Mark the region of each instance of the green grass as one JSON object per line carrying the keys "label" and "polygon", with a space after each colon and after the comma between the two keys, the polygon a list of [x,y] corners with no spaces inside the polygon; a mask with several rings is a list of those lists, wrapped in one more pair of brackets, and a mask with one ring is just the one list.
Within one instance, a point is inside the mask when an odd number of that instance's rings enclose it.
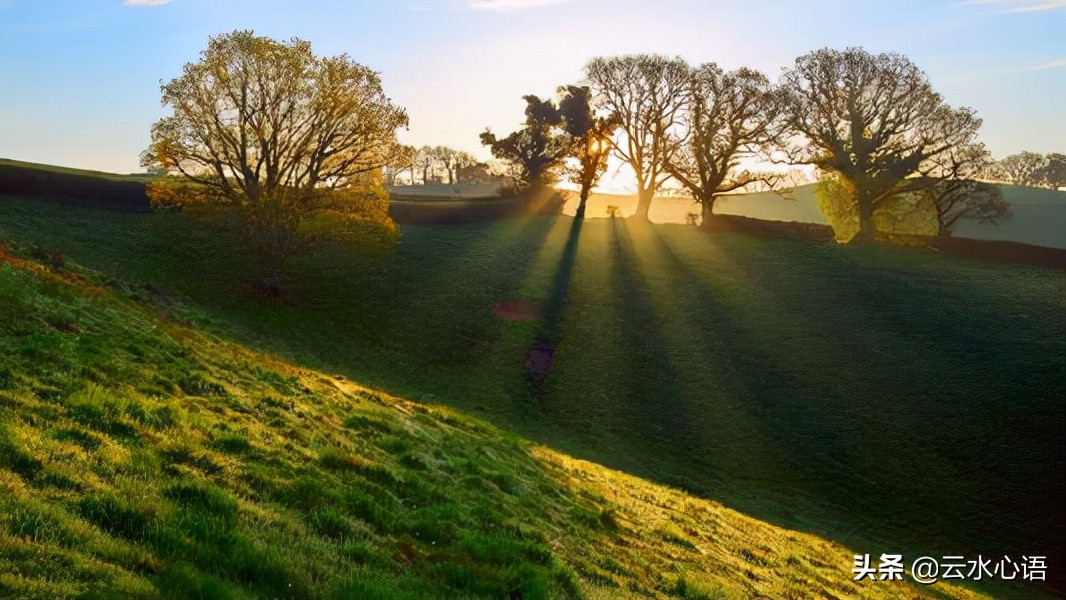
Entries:
{"label": "green grass", "polygon": [[[566,218],[534,217],[444,228],[405,227],[394,256],[366,261],[341,248],[293,262],[290,276],[293,305],[250,304],[244,255],[222,232],[178,214],[129,215],[40,205],[9,198],[0,203],[0,241],[50,248],[103,273],[102,282],[172,319],[414,400],[448,404],[561,451],[714,499],[764,522],[816,534],[873,554],[1062,554],[1062,452],[1066,278],[1053,270],[962,261],[903,249],[822,247],[808,243],[706,233],[684,226],[633,227],[624,221],[590,220],[582,229],[573,255],[564,255],[572,221]],[[387,460],[314,451],[310,462],[329,478],[356,477],[371,491],[398,485],[417,498],[439,487],[432,479],[413,490],[404,474],[431,475],[440,467],[394,420],[359,414],[336,417],[380,438]],[[237,429],[203,440],[180,436],[138,464],[152,478],[173,463],[179,474],[219,478],[231,464],[248,465],[257,487],[283,478],[259,463],[255,433]],[[361,498],[344,505],[333,488],[307,476],[271,502],[308,514],[306,527],[325,539],[342,539],[352,527],[337,505],[385,528],[395,508]],[[583,583],[606,581],[648,589],[646,556],[678,556],[706,546],[679,535],[687,525],[649,520],[644,535],[655,542],[626,560],[632,580],[580,554],[563,561]],[[147,373],[136,380],[144,398],[204,398],[224,407],[230,387],[210,368],[174,364],[175,373]],[[106,449],[139,436],[120,398],[98,410],[76,409],[61,436]],[[260,395],[245,407],[272,428],[306,408],[291,380],[238,369]],[[493,319],[491,307],[509,297],[549,300],[561,265],[568,273],[565,304],[556,323],[509,323]],[[405,529],[380,533],[392,540],[430,538],[455,546],[470,526],[455,507],[404,517]],[[552,488],[536,484],[536,504],[561,517],[553,524],[569,534],[611,532],[610,503],[563,510],[551,508]],[[542,332],[558,337],[557,358],[541,405],[534,401],[522,374],[525,348]],[[494,466],[476,473],[454,475],[447,489],[522,489],[513,467]],[[42,405],[72,393],[63,383],[104,380],[99,367],[67,374],[55,366],[37,382]],[[28,336],[29,356],[51,352],[82,312],[61,307],[50,318],[51,335]],[[146,348],[93,352],[120,370],[145,361],[172,360]],[[12,471],[30,479],[52,474],[42,457],[10,451]],[[736,594],[744,569],[729,566],[701,592],[712,598],[719,583]],[[481,578],[468,568],[434,574],[450,586]],[[142,406],[144,423],[165,422],[163,403]],[[314,446],[316,434],[293,427],[294,444]],[[161,492],[160,506],[132,508],[164,516],[173,500]],[[350,556],[367,556],[374,544],[354,544]],[[850,569],[848,556],[820,562]],[[171,418],[212,418],[207,409]],[[137,519],[120,517],[115,535]],[[708,525],[685,511],[696,531]],[[439,460],[457,461],[448,449]]]}
{"label": "green grass", "polygon": [[849,582],[850,550],[823,539],[757,521],[714,503],[563,455],[446,408],[409,402],[355,384],[342,377],[305,369],[191,329],[125,290],[110,290],[108,277],[70,263],[60,270],[7,253],[0,255],[0,505],[0,596],[20,598],[616,598],[620,597],[719,598],[753,595],[890,598],[904,590],[917,597],[981,597],[951,585],[931,590]]}

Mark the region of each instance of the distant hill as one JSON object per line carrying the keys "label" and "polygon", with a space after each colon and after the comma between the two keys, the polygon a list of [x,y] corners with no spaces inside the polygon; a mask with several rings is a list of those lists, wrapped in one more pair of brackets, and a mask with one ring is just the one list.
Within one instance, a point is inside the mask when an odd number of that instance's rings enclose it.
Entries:
{"label": "distant hill", "polygon": [[17,167],[31,169],[65,175],[71,175],[91,177],[114,181],[147,182],[158,176],[148,173],[142,173],[120,174],[102,171],[75,168],[3,158],[0,158],[0,168]]}
{"label": "distant hill", "polygon": [[[956,227],[956,237],[989,240],[1010,241],[1056,248],[1066,248],[1066,192],[1012,185],[1003,185],[1003,195],[1013,206],[1014,216],[998,225],[988,225],[966,220]],[[825,224],[814,193],[815,183],[793,189],[786,197],[774,192],[765,192],[731,195],[720,200],[715,210],[721,214],[729,214],[767,220]],[[686,214],[698,211],[698,207],[690,198],[660,197],[654,201],[650,213],[652,221],[663,223],[684,223]],[[606,205],[618,205],[623,215],[633,214],[637,197],[607,194],[593,194],[589,200],[588,215],[593,217],[606,216]],[[566,205],[571,215],[576,204],[575,197]]]}
{"label": "distant hill", "polygon": [[154,176],[147,174],[122,175],[97,171],[77,169],[5,159],[0,159],[0,193],[35,197],[89,207],[144,212],[150,209],[145,186]]}

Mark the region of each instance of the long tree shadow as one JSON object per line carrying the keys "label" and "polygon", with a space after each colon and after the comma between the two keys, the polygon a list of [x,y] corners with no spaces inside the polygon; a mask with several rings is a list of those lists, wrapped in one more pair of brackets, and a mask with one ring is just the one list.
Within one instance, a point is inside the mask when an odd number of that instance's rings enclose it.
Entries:
{"label": "long tree shadow", "polygon": [[534,398],[544,408],[545,385],[555,359],[556,349],[561,341],[562,323],[569,289],[575,263],[580,233],[584,219],[576,218],[572,220],[570,230],[552,279],[548,294],[537,322],[536,334],[525,356],[525,374]]}
{"label": "long tree shadow", "polygon": [[[612,296],[620,319],[620,338],[625,347],[623,372],[615,374],[623,379],[628,398],[616,404],[618,427],[630,428],[639,423],[638,429],[645,437],[644,442],[659,447],[668,446],[671,452],[691,453],[700,446],[698,433],[686,425],[691,419],[692,404],[680,382],[683,376],[672,359],[663,331],[664,320],[657,310],[640,269],[630,228],[639,227],[638,235],[646,235],[645,228],[652,229],[654,225],[634,224],[622,219],[611,219],[610,226]],[[667,481],[675,485],[679,481]]]}
{"label": "long tree shadow", "polygon": [[538,322],[539,328],[538,335],[556,343],[560,341],[561,329],[568,292],[576,260],[577,250],[583,219],[573,219],[571,227],[554,275],[552,281],[548,296],[544,304],[541,317]]}
{"label": "long tree shadow", "polygon": [[[884,277],[858,268],[845,268],[844,286],[824,290],[827,306],[808,307],[795,304],[805,296],[794,291],[795,275],[758,267],[761,258],[728,253],[723,259],[753,289],[779,307],[801,306],[805,311],[782,316],[787,330],[775,344],[774,320],[738,322],[731,319],[716,290],[656,231],[655,242],[668,272],[678,273],[675,283],[696,293],[676,295],[690,302],[700,339],[711,340],[726,354],[754,403],[751,417],[789,472],[773,476],[795,487],[798,519],[777,508],[739,498],[722,499],[752,516],[810,530],[858,546],[878,538],[915,550],[1015,552],[1036,542],[1052,555],[1061,555],[1061,524],[1043,522],[1059,500],[1048,496],[1044,481],[1061,479],[1061,474],[1046,473],[1047,458],[1028,454],[1032,448],[1053,452],[1046,440],[1002,446],[995,431],[988,437],[972,437],[979,431],[990,433],[979,417],[961,412],[958,405],[974,405],[942,376],[931,379],[926,369],[951,355],[949,348],[931,349],[921,341],[929,332],[900,330],[902,317],[871,320],[880,326],[848,331],[855,312],[874,311],[881,304],[861,289],[863,279]],[[1010,514],[1019,517],[991,532],[977,524],[989,514]],[[881,357],[901,366],[895,370],[874,362],[888,348],[902,349],[906,356]],[[1061,417],[1034,431],[1038,437],[1062,428]],[[1018,463],[1013,474],[1003,471],[1002,453]],[[932,362],[916,372],[902,365],[923,360]],[[815,268],[803,262],[810,257],[798,257],[787,268]],[[894,498],[890,515],[884,512],[884,498]],[[894,371],[899,380],[895,385],[883,377]],[[894,338],[879,348],[881,332]],[[782,308],[761,307],[759,317]],[[729,244],[707,246],[726,253]],[[814,512],[803,506],[814,504],[826,510]]]}

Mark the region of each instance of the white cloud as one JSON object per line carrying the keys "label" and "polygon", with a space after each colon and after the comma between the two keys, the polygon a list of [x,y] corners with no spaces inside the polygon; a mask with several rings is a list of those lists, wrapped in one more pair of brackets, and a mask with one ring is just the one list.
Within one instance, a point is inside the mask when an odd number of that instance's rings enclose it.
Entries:
{"label": "white cloud", "polygon": [[1031,67],[1024,69],[1026,71],[1037,71],[1048,70],[1057,68],[1066,67],[1066,58],[1063,58],[1039,65]]}
{"label": "white cloud", "polygon": [[523,9],[561,3],[570,0],[467,0],[467,6],[472,9],[481,10],[506,11]]}
{"label": "white cloud", "polygon": [[1014,7],[1007,10],[1005,12],[1017,13],[1046,11],[1047,10],[1066,9],[1066,0],[1050,0],[1043,2],[1029,2],[1019,3],[1019,6]]}
{"label": "white cloud", "polygon": [[1009,13],[1022,13],[1041,12],[1051,10],[1066,9],[1066,0],[965,0],[964,4],[979,5],[995,5],[1000,7],[1000,12]]}
{"label": "white cloud", "polygon": [[172,0],[123,0],[123,4],[129,6],[154,6],[163,5],[168,3]]}

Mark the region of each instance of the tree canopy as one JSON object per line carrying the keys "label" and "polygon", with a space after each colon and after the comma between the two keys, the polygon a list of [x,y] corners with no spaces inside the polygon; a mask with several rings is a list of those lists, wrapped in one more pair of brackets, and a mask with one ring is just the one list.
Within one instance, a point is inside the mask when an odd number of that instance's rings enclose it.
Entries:
{"label": "tree canopy", "polygon": [[480,136],[481,143],[489,147],[493,156],[516,166],[518,183],[526,188],[538,188],[551,182],[553,169],[558,166],[566,154],[568,141],[559,135],[557,129],[562,123],[563,118],[557,106],[549,99],[542,99],[534,95],[528,95],[523,97],[527,105],[525,111],[526,118],[523,127],[500,139],[487,128]]}
{"label": "tree canopy", "polygon": [[873,214],[899,193],[916,190],[934,183],[926,179],[910,179],[924,163],[940,154],[973,141],[981,122],[970,108],[952,109],[932,88],[926,76],[906,57],[896,53],[871,54],[859,48],[836,50],[825,48],[796,58],[795,67],[785,71],[782,80],[787,106],[787,122],[796,139],[788,148],[789,160],[794,163],[810,164],[846,179],[859,220],[858,240],[871,240],[874,234]]}
{"label": "tree canopy", "polygon": [[1014,184],[1033,187],[1046,187],[1051,189],[1066,186],[1066,155],[1059,153],[1051,153],[1044,155],[1029,151],[1023,151],[1006,157],[990,165],[987,171],[992,178],[1004,180]]}
{"label": "tree canopy", "polygon": [[680,146],[678,132],[683,126],[688,90],[690,67],[681,57],[670,58],[657,55],[640,54],[612,57],[596,57],[585,66],[585,75],[599,106],[616,118],[622,134],[613,140],[614,152],[632,168],[637,183],[638,205],[635,219],[647,220],[650,207],[656,191],[670,176],[667,166]]}
{"label": "tree canopy", "polygon": [[379,74],[346,56],[316,57],[309,43],[296,38],[282,43],[244,30],[211,37],[199,61],[186,64],[180,76],[162,85],[162,102],[174,112],[154,124],[145,161],[180,174],[214,192],[211,197],[239,208],[258,244],[262,265],[277,278],[281,264],[294,249],[296,232],[303,217],[323,190],[352,187],[387,164],[397,148],[396,129],[408,126],[407,114],[385,97]]}
{"label": "tree canopy", "polygon": [[559,110],[561,114],[565,135],[569,137],[568,158],[572,159],[572,163],[565,166],[565,171],[579,187],[579,203],[575,214],[576,218],[584,218],[586,205],[591,189],[603,174],[606,169],[608,156],[611,151],[611,138],[617,127],[617,120],[614,115],[598,115],[594,107],[591,91],[588,87],[569,85],[560,88]]}
{"label": "tree canopy", "polygon": [[739,168],[742,160],[768,147],[778,136],[782,104],[780,94],[762,73],[746,67],[727,73],[712,62],[691,70],[687,99],[685,132],[677,149],[665,164],[666,171],[692,194],[702,207],[704,223],[712,216],[714,203],[719,195],[736,190],[757,182],[769,182],[773,176]]}

